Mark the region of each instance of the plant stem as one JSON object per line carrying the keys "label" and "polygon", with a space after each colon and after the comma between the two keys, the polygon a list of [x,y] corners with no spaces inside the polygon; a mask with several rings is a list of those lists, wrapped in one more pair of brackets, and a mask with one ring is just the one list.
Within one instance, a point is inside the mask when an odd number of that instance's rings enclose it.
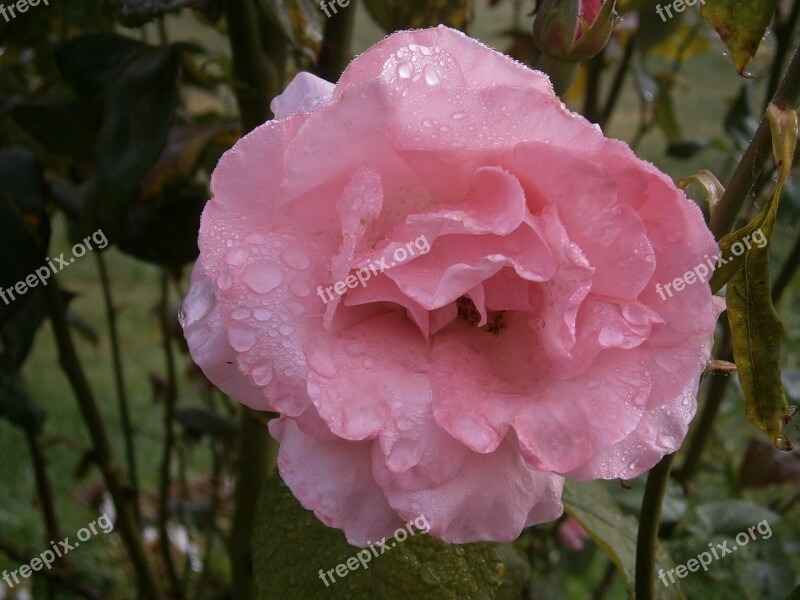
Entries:
{"label": "plant stem", "polygon": [[605,46],[599,53],[590,59],[586,65],[587,78],[585,100],[584,98],[583,116],[592,123],[598,123],[600,119],[599,111],[600,87],[601,77],[605,62]]}
{"label": "plant stem", "polygon": [[773,304],[777,304],[788,285],[795,275],[800,265],[800,235],[798,235],[790,252],[772,286],[772,298]]}
{"label": "plant stem", "polygon": [[637,539],[635,574],[635,600],[652,600],[655,596],[655,572],[656,550],[663,499],[666,492],[672,462],[674,453],[663,457],[659,463],[651,469],[648,475],[643,499]]}
{"label": "plant stem", "polygon": [[631,35],[626,44],[622,60],[618,67],[613,81],[603,110],[598,123],[602,129],[606,129],[615,108],[621,92],[621,90],[631,62],[635,48],[636,36]]}
{"label": "plant stem", "polygon": [[[717,208],[711,218],[710,229],[718,240],[730,231],[740,210],[751,191],[768,158],[771,154],[771,135],[769,122],[765,113],[751,142],[738,165]],[[795,51],[787,70],[772,100],[777,106],[788,106],[797,111],[800,98],[800,45]]]}
{"label": "plant stem", "polygon": [[125,443],[128,476],[133,495],[132,504],[137,524],[141,524],[141,517],[139,503],[139,483],[136,465],[135,448],[133,440],[133,429],[125,383],[117,325],[116,313],[113,302],[110,281],[103,253],[98,251],[94,253],[96,260],[100,277],[107,320],[112,354],[112,361],[123,436]]}
{"label": "plant stem", "polygon": [[109,493],[114,503],[117,517],[116,524],[137,574],[138,584],[141,594],[149,600],[155,600],[162,597],[153,572],[149,563],[133,513],[129,490],[121,470],[115,461],[103,419],[77,354],[71,334],[57,283],[54,279],[44,290],[58,351],[60,365],[71,385],[93,444],[94,457],[104,478]]}
{"label": "plant stem", "polygon": [[771,64],[769,80],[767,87],[765,106],[769,104],[769,100],[774,95],[778,85],[781,72],[782,72],[786,57],[791,47],[794,31],[800,16],[800,2],[795,0],[788,16],[785,20],[780,18],[781,13],[780,8],[776,11],[774,32],[776,40],[776,47],[775,56]]}
{"label": "plant stem", "polygon": [[159,544],[161,553],[165,566],[173,595],[179,598],[183,597],[183,589],[171,553],[169,535],[167,525],[169,518],[170,476],[170,469],[172,461],[172,451],[174,444],[174,416],[177,399],[177,389],[175,363],[170,336],[170,325],[167,320],[167,316],[169,309],[169,275],[164,269],[161,279],[161,298],[158,308],[159,322],[162,335],[162,344],[165,362],[167,380],[165,397],[164,424],[164,441],[160,471],[158,515]]}
{"label": "plant stem", "polygon": [[318,58],[317,75],[330,82],[336,82],[346,67],[352,57],[350,49],[352,35],[354,28],[357,0],[352,0],[349,5],[326,20],[321,50]]}

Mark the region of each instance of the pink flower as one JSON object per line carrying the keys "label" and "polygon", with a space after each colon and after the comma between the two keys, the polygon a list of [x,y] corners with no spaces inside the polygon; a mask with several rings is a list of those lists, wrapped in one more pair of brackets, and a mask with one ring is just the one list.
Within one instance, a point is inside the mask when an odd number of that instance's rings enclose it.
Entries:
{"label": "pink flower", "polygon": [[204,211],[199,240],[200,250],[182,320],[194,360],[223,391],[251,407],[281,413],[269,430],[280,441],[279,470],[298,500],[328,525],[343,529],[351,544],[368,545],[423,514],[435,535],[450,542],[515,539],[524,527],[559,517],[563,479],[632,478],[678,448],[695,411],[695,395],[718,312],[707,285],[692,285],[663,302],[654,283],[671,281],[718,251],[698,208],[660,171],[562,105],[544,77],[450,28],[439,28],[393,34],[354,60],[336,86],[301,73],[272,105],[277,117],[240,140],[222,159],[212,178],[213,197]]}

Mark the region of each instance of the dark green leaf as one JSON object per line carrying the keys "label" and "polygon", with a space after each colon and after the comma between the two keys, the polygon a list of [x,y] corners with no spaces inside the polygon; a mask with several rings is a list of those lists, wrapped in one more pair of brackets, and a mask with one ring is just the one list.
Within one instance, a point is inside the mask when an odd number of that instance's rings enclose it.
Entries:
{"label": "dark green leaf", "polygon": [[131,205],[127,211],[125,226],[117,241],[120,250],[144,261],[164,266],[178,267],[195,260],[199,252],[197,244],[197,234],[203,209],[207,200],[207,193],[204,187],[188,187],[179,192],[146,202]]}
{"label": "dark green leaf", "polygon": [[778,5],[778,0],[705,0],[701,8],[701,12],[704,18],[712,24],[731,53],[734,65],[738,72],[744,76],[746,66],[755,54]]}
{"label": "dark green leaf", "polygon": [[5,148],[0,151],[0,256],[14,259],[0,261],[0,285],[6,297],[0,300],[0,322],[4,321],[26,297],[27,292],[8,292],[9,288],[24,280],[44,264],[50,237],[50,224],[45,209],[46,186],[37,160],[30,151],[20,148]]}
{"label": "dark green leaf", "polygon": [[68,157],[73,157],[80,160],[91,160],[94,156],[97,132],[99,125],[88,115],[84,105],[74,100],[44,99],[32,99],[15,102],[10,112],[13,119],[33,137],[49,151]]}
{"label": "dark green leaf", "polygon": [[45,413],[27,394],[23,388],[17,376],[0,363],[0,418],[5,418],[18,427],[33,434],[39,433],[44,425]]}
{"label": "dark green leaf", "polygon": [[91,182],[83,209],[83,220],[88,230],[102,229],[111,240],[117,238],[124,222],[126,209],[137,193],[140,180],[159,157],[165,145],[177,103],[177,55],[171,48],[147,48],[138,51],[135,57],[127,62],[107,91],[103,124],[98,142],[95,178]]}
{"label": "dark green leaf", "polygon": [[64,79],[78,95],[89,98],[102,94],[116,79],[125,65],[140,53],[148,50],[148,46],[141,42],[111,33],[94,33],[75,37],[59,45],[56,51],[56,61]]}
{"label": "dark green leaf", "polygon": [[326,572],[362,552],[370,552],[348,545],[341,531],[326,527],[313,514],[302,507],[276,475],[266,485],[260,501],[253,542],[255,575],[262,599],[289,598],[344,600],[367,598],[380,598],[386,600],[414,598],[454,598],[475,599],[492,598],[503,581],[505,570],[499,558],[496,544],[483,543],[451,545],[417,531],[401,542],[387,538],[388,552],[370,560],[365,570],[360,564],[343,578],[334,575],[335,581],[325,586],[319,575],[320,570]]}
{"label": "dark green leaf", "polygon": [[[602,483],[596,481],[587,483],[567,481],[562,497],[566,513],[580,523],[592,539],[606,552],[625,578],[632,596],[634,586],[635,561],[638,526],[635,519],[624,514],[605,488]],[[668,587],[656,585],[657,598],[678,600],[684,597],[677,583]],[[670,561],[663,549],[658,549],[656,569],[668,570],[671,566]]]}

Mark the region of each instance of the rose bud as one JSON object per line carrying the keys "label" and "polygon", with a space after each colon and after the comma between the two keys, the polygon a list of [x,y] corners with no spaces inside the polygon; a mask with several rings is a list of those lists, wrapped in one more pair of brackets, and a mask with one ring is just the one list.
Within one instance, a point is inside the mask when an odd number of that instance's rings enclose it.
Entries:
{"label": "rose bud", "polygon": [[614,10],[615,0],[546,0],[542,0],[536,15],[533,26],[533,39],[539,54],[535,66],[550,76],[557,93],[566,92],[574,80],[578,64],[598,54],[607,44],[616,21],[616,16]]}

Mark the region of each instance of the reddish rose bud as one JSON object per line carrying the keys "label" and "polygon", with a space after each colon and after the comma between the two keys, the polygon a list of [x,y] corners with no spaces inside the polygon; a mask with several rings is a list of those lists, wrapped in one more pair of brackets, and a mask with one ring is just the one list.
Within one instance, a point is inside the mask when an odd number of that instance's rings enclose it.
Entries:
{"label": "reddish rose bud", "polygon": [[533,26],[533,39],[540,54],[535,66],[550,75],[557,92],[562,93],[566,91],[573,81],[577,64],[594,56],[604,48],[608,41],[616,20],[614,9],[616,0],[542,0],[536,15]]}

